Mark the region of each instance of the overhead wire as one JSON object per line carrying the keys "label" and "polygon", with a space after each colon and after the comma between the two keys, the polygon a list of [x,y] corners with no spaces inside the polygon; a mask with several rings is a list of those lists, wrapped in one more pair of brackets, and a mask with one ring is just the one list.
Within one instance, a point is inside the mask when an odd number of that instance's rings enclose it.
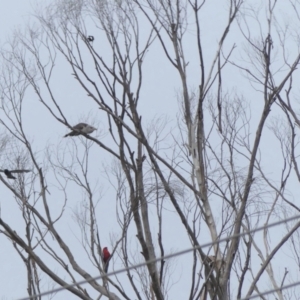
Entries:
{"label": "overhead wire", "polygon": [[287,285],[277,288],[276,288],[266,291],[253,295],[252,295],[248,297],[237,299],[240,300],[247,300],[252,299],[263,296],[269,294],[286,289],[294,287],[298,285],[300,285],[300,281],[297,281],[297,282]]}
{"label": "overhead wire", "polygon": [[[205,248],[231,240],[237,238],[257,232],[262,230],[280,225],[300,218],[300,214],[292,217],[288,218],[266,225],[241,233],[232,235],[228,237],[217,240],[218,241],[211,242],[198,246],[191,247],[187,249],[179,251],[154,259],[150,260],[124,268],[111,272],[107,273],[103,275],[98,275],[89,279],[85,279],[81,281],[78,281],[68,285],[61,286],[57,288],[52,289],[48,291],[18,299],[19,300],[28,300],[33,299],[37,297],[45,296],[53,293],[57,293],[67,289],[78,285],[82,285],[90,282],[96,280],[126,272],[127,271],[145,266],[152,263],[162,261],[160,260],[165,260],[191,252],[200,248]],[[250,297],[241,299],[242,300],[251,299],[259,296],[264,294],[261,293]],[[271,290],[264,293],[271,293]],[[283,287],[276,290],[284,289]],[[285,287],[289,289],[289,286]]]}

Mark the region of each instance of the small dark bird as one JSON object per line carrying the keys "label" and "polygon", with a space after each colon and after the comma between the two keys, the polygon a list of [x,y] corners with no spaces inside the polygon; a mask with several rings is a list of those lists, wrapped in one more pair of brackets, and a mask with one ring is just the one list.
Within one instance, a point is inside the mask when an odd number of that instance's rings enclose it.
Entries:
{"label": "small dark bird", "polygon": [[111,255],[106,246],[105,248],[104,246],[103,251],[102,257],[104,264],[104,269],[107,274],[109,263],[109,261],[111,257]]}
{"label": "small dark bird", "polygon": [[89,42],[93,42],[94,40],[94,36],[90,36],[92,35],[88,36],[87,38]]}
{"label": "small dark bird", "polygon": [[85,123],[80,123],[71,128],[74,130],[72,131],[64,136],[64,137],[71,136],[77,136],[83,133],[88,134],[92,133],[96,128]]}
{"label": "small dark bird", "polygon": [[11,179],[15,179],[17,178],[13,176],[12,173],[26,173],[31,171],[29,170],[24,170],[26,169],[18,170],[13,170],[3,169],[5,170],[0,170],[0,172],[4,172],[4,173],[7,177],[7,178]]}

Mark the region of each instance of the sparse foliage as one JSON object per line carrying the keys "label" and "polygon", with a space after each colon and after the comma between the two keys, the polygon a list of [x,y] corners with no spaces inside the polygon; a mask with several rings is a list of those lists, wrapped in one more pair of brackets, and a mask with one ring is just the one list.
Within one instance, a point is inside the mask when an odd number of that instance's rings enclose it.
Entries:
{"label": "sparse foliage", "polygon": [[[297,194],[300,178],[298,162],[299,143],[298,134],[300,124],[297,81],[300,56],[299,42],[300,2],[292,0],[282,4],[275,0],[262,1],[136,0],[59,0],[35,12],[33,23],[23,32],[17,32],[1,51],[1,75],[0,79],[2,139],[1,163],[11,169],[31,169],[31,174],[18,174],[16,180],[10,180],[0,175],[0,179],[8,195],[6,201],[16,201],[14,223],[2,213],[0,220],[1,239],[9,242],[24,262],[27,273],[27,294],[32,297],[44,291],[44,282],[49,281],[65,287],[68,292],[81,299],[99,299],[103,296],[109,299],[242,299],[271,288],[277,289],[269,298],[290,299],[291,291],[281,289],[286,283],[296,281],[299,264],[299,221],[274,229],[268,229],[209,247],[201,247],[206,242],[214,242],[299,213]],[[49,124],[43,131],[43,137],[48,128],[65,128],[67,132],[38,144],[27,126],[35,122],[36,137],[41,133],[35,119],[28,118],[29,107],[34,107]],[[166,254],[195,246],[195,251],[182,258],[155,261]],[[111,254],[108,272],[127,267],[124,273],[106,277],[106,264],[102,255],[104,247],[108,247]],[[76,132],[75,123],[92,125],[88,132]],[[293,257],[289,262],[277,264],[283,255]],[[88,281],[87,285],[67,285],[83,279]],[[288,11],[294,21],[289,21],[281,11]],[[141,268],[132,267],[145,261],[151,261]],[[64,225],[73,222],[68,233]],[[93,280],[97,275],[103,275],[102,280]]]}

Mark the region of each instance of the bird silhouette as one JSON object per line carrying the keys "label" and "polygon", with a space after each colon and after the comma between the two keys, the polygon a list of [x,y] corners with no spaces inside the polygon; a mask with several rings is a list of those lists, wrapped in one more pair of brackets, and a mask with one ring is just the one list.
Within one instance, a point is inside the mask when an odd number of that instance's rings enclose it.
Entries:
{"label": "bird silhouette", "polygon": [[71,128],[74,129],[69,133],[64,136],[64,137],[71,136],[77,136],[83,133],[88,134],[92,133],[96,128],[85,123],[80,123]]}
{"label": "bird silhouette", "polygon": [[17,178],[13,176],[12,173],[26,173],[31,171],[29,170],[24,169],[18,170],[13,170],[3,169],[5,170],[0,170],[0,172],[4,172],[4,173],[7,177],[7,178],[11,179],[15,179]]}
{"label": "bird silhouette", "polygon": [[92,35],[88,36],[87,38],[89,42],[93,42],[94,40],[94,36],[90,36]]}

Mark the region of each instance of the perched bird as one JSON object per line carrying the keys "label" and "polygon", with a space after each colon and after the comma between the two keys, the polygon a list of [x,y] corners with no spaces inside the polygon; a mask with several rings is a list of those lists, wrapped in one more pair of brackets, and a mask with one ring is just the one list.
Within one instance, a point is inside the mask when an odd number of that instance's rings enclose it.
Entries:
{"label": "perched bird", "polygon": [[216,260],[216,256],[214,255],[210,256],[207,256],[209,264],[211,267],[215,264]]}
{"label": "perched bird", "polygon": [[94,40],[94,36],[90,36],[92,35],[88,36],[87,38],[89,42],[93,42]]}
{"label": "perched bird", "polygon": [[104,246],[103,251],[102,257],[104,264],[104,270],[107,274],[109,263],[109,262],[111,255],[106,246],[105,248]]}
{"label": "perched bird", "polygon": [[216,256],[212,255],[214,256],[207,256],[207,257],[209,264],[210,267],[214,267],[215,269],[219,271],[224,268],[225,264],[226,264],[224,260],[222,259],[216,259]]}
{"label": "perched bird", "polygon": [[81,134],[82,133],[89,134],[93,132],[96,128],[85,123],[80,123],[71,128],[74,130],[72,131],[64,136],[64,137],[71,136],[77,136]]}
{"label": "perched bird", "polygon": [[20,170],[13,170],[3,169],[5,170],[0,170],[0,172],[4,172],[4,173],[7,177],[7,178],[11,179],[15,179],[17,178],[13,176],[12,173],[26,173],[31,171],[29,170],[22,169]]}

